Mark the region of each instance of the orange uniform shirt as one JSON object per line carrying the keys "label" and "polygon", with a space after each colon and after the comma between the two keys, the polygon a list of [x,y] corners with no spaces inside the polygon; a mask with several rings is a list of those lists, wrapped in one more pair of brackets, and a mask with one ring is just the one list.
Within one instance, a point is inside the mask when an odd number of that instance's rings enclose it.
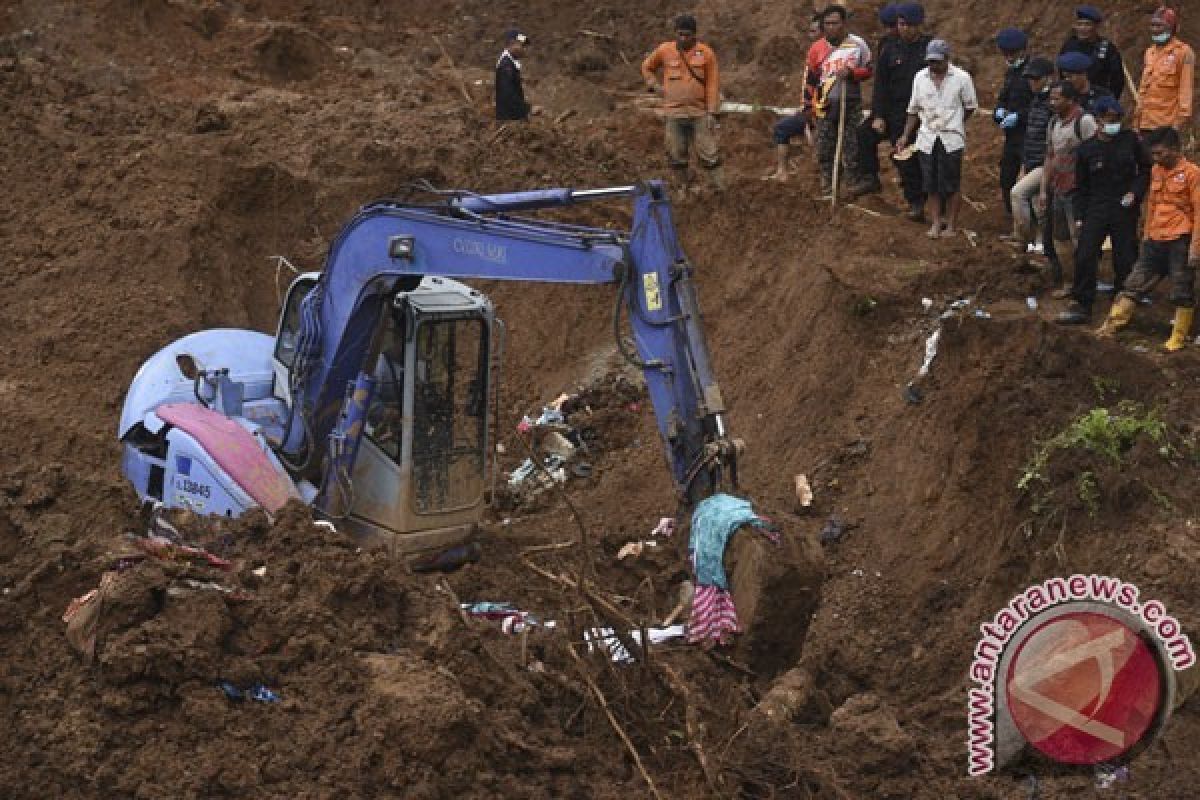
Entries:
{"label": "orange uniform shirt", "polygon": [[1139,88],[1140,101],[1133,120],[1135,128],[1145,130],[1166,126],[1177,127],[1191,118],[1193,111],[1195,56],[1193,48],[1174,36],[1165,45],[1148,47],[1144,56],[1144,65]]}
{"label": "orange uniform shirt", "polygon": [[664,92],[663,110],[666,115],[674,117],[696,117],[718,112],[720,104],[719,74],[716,56],[710,47],[700,42],[685,53],[681,53],[675,41],[661,43],[644,61],[641,67],[643,78],[648,81],[657,80],[657,74],[661,69]]}
{"label": "orange uniform shirt", "polygon": [[1157,164],[1152,168],[1145,229],[1145,238],[1154,241],[1171,241],[1186,235],[1192,235],[1191,254],[1193,258],[1200,256],[1200,167],[1181,157],[1178,164],[1169,170]]}

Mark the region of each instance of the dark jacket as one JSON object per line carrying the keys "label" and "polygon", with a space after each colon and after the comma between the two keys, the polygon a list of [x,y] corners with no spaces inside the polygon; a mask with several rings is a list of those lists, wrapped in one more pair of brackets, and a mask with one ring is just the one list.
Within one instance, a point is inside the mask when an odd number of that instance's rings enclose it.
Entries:
{"label": "dark jacket", "polygon": [[1027,172],[1043,165],[1045,160],[1049,124],[1054,114],[1048,101],[1050,91],[1048,88],[1033,96],[1028,112],[1022,154],[1023,165]]}
{"label": "dark jacket", "polygon": [[1090,82],[1108,89],[1119,100],[1125,86],[1125,79],[1121,54],[1112,41],[1102,37],[1090,42],[1083,42],[1073,34],[1064,42],[1059,55],[1069,52],[1083,53],[1092,59],[1092,65],[1088,72]]}
{"label": "dark jacket", "polygon": [[1153,163],[1145,146],[1133,131],[1125,130],[1108,141],[1095,137],[1082,143],[1076,151],[1076,186],[1075,213],[1083,220],[1090,205],[1108,202],[1118,202],[1126,193],[1133,192],[1135,196],[1131,211],[1140,206],[1148,190]]}
{"label": "dark jacket", "polygon": [[1010,67],[1006,70],[1004,83],[996,101],[996,106],[1010,112],[1016,112],[1019,117],[1017,127],[1004,129],[1006,144],[1016,147],[1024,140],[1028,123],[1028,112],[1033,99],[1033,93],[1028,80],[1023,74],[1024,64],[1016,67]]}
{"label": "dark jacket", "polygon": [[531,109],[524,96],[521,71],[516,61],[506,50],[501,56],[497,63],[495,74],[496,120],[527,120]]}
{"label": "dark jacket", "polygon": [[886,37],[883,41],[877,57],[871,109],[871,117],[882,119],[903,129],[915,75],[926,66],[925,58],[926,48],[933,37],[923,34],[913,43],[907,43],[898,37]]}

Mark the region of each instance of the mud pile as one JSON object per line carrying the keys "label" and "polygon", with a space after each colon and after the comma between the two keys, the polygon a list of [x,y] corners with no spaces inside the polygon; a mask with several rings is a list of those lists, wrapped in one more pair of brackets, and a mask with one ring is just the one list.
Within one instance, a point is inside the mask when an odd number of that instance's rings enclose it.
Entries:
{"label": "mud pile", "polygon": [[[930,245],[921,228],[895,221],[896,191],[836,213],[811,199],[811,166],[786,188],[759,182],[770,161],[768,115],[723,121],[731,199],[683,193],[674,202],[679,233],[697,268],[708,336],[735,433],[747,440],[742,487],[799,542],[839,528],[824,549],[828,573],[816,615],[764,632],[804,643],[798,662],[759,669],[684,647],[667,647],[650,668],[575,663],[563,644],[594,620],[591,602],[527,566],[561,577],[595,569],[595,583],[635,619],[662,618],[686,572],[683,540],[630,564],[615,554],[677,508],[645,399],[611,391],[593,403],[599,436],[593,476],[566,486],[588,543],[521,558],[525,550],[581,539],[580,524],[561,498],[488,520],[482,563],[444,578],[410,574],[312,523],[302,508],[221,528],[189,522],[188,535],[235,563],[231,573],[143,562],[123,578],[98,636],[97,664],[88,666],[67,646],[60,617],[71,599],[98,585],[125,533],[142,530],[135,499],[120,477],[114,429],[125,389],[141,361],[174,337],[209,325],[273,329],[288,268],[319,269],[330,239],[356,207],[379,196],[408,196],[415,181],[479,190],[620,184],[663,173],[659,122],[638,109],[636,64],[677,9],[660,3],[438,3],[56,0],[0,8],[0,175],[0,235],[5,247],[0,354],[0,591],[0,777],[5,797],[647,797],[650,790],[612,722],[624,730],[663,797],[1026,797],[1028,780],[965,778],[965,675],[979,623],[1031,582],[1076,571],[1119,575],[1165,603],[1191,633],[1200,630],[1194,398],[1200,367],[1194,347],[1166,361],[1152,347],[1166,332],[1161,298],[1119,343],[1049,324],[1055,308],[1040,278],[1019,273],[999,234],[995,131],[977,120],[967,164],[965,225],[980,237]],[[514,425],[550,398],[618,372],[609,331],[612,289],[486,285],[510,329],[500,426],[507,470],[524,458]],[[797,93],[806,6],[767,0],[737,9],[705,0],[696,9],[724,64],[728,99],[792,104]],[[1118,464],[1070,453],[1051,462],[1036,493],[1017,488],[1040,444],[1089,411],[1128,401],[1158,415],[1169,447],[1138,441]],[[1129,797],[1191,797],[1200,774],[1193,751],[1200,720],[1193,699],[1134,769]],[[490,70],[500,32],[514,22],[530,28],[529,94],[547,109],[529,127],[490,124]],[[989,104],[1000,70],[989,43],[995,4],[930,2],[930,25],[955,43]],[[504,601],[564,623],[561,635],[513,637],[459,614],[457,602]],[[1005,10],[1049,50],[1071,16],[1068,5],[1019,0]],[[1113,2],[1109,28],[1136,73],[1146,2]],[[1043,797],[1076,797],[1092,779],[1030,761]],[[917,405],[905,399],[935,324],[942,340]],[[271,687],[281,702],[230,701],[216,684]],[[627,226],[626,207],[581,208],[572,220]],[[797,472],[809,476],[815,505],[799,508],[791,489]],[[764,701],[786,706],[793,725],[764,724]],[[935,315],[963,298],[972,304],[944,321]],[[183,581],[217,582],[236,593],[194,588]],[[1093,472],[1094,492],[1079,492],[1080,471]],[[783,673],[788,695],[769,694]]]}

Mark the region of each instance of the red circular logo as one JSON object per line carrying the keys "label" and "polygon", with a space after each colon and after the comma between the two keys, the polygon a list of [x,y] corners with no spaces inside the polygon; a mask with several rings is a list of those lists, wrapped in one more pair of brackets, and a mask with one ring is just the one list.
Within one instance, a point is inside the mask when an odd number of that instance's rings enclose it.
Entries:
{"label": "red circular logo", "polygon": [[1090,765],[1115,759],[1131,750],[1146,734],[1160,709],[1163,680],[1155,654],[1136,632],[1117,619],[1097,612],[1075,612],[1058,616],[1040,625],[1020,644],[1009,665],[1005,686],[1011,717],[1023,737],[1045,755],[1061,763]]}

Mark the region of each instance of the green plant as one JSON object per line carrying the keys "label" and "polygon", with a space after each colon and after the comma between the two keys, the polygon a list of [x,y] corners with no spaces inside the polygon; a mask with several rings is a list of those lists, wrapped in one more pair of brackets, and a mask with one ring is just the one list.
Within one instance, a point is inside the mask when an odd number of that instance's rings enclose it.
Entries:
{"label": "green plant", "polygon": [[1027,490],[1036,482],[1046,483],[1045,471],[1053,455],[1061,450],[1079,449],[1102,456],[1115,464],[1120,464],[1123,456],[1140,436],[1144,435],[1169,453],[1166,425],[1153,410],[1147,410],[1134,403],[1121,402],[1114,413],[1105,408],[1094,408],[1072,421],[1065,430],[1042,442],[1033,458],[1024,466],[1017,485],[1020,490]]}
{"label": "green plant", "polygon": [[1091,470],[1081,472],[1077,479],[1077,494],[1090,516],[1094,517],[1098,515],[1100,496],[1096,476]]}
{"label": "green plant", "polygon": [[1103,401],[1107,395],[1115,395],[1119,393],[1120,389],[1120,382],[1117,378],[1106,376],[1096,375],[1092,377],[1092,385],[1097,394],[1098,398]]}

